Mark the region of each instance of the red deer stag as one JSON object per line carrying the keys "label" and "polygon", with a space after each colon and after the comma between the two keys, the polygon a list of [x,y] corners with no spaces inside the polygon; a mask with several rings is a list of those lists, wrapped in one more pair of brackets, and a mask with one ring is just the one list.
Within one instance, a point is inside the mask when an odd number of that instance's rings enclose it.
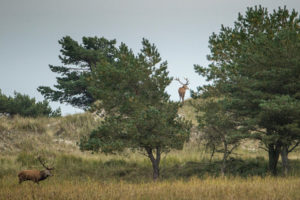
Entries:
{"label": "red deer stag", "polygon": [[181,102],[182,100],[182,104],[184,103],[184,99],[186,90],[190,89],[188,87],[189,82],[187,78],[183,78],[186,80],[186,83],[182,83],[179,79],[179,78],[174,79],[176,80],[183,86],[179,88],[178,91]]}
{"label": "red deer stag", "polygon": [[40,180],[41,181],[46,179],[50,176],[53,176],[51,172],[54,168],[53,167],[51,168],[47,167],[40,157],[38,157],[39,162],[40,162],[45,169],[46,170],[25,170],[21,171],[18,175],[19,179],[19,184],[20,184],[24,181],[25,181],[29,180],[34,182],[38,184]]}

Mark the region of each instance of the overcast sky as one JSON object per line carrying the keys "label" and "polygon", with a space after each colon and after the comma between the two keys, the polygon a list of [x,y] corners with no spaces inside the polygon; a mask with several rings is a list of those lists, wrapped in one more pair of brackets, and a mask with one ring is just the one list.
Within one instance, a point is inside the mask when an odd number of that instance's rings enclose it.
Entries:
{"label": "overcast sky", "polygon": [[[172,76],[181,78],[186,77],[190,80],[190,88],[193,89],[205,83],[204,79],[197,75],[194,71],[193,64],[207,65],[206,55],[209,54],[208,39],[212,32],[219,32],[221,24],[232,26],[239,12],[244,13],[247,7],[257,5],[267,7],[270,11],[286,5],[288,9],[294,9],[300,12],[300,0],[294,0],[215,0],[132,0],[0,0],[0,88],[4,94],[12,96],[15,91],[35,97],[40,102],[43,98],[36,89],[39,85],[52,86],[56,83],[55,74],[50,71],[48,64],[57,65],[61,64],[58,58],[60,47],[58,40],[67,35],[80,42],[83,36],[93,36],[104,37],[108,39],[117,39],[118,43],[124,42],[135,52],[140,51],[142,38],[144,37],[155,43],[163,59],[168,61],[170,74]],[[167,90],[173,100],[179,100],[177,91],[180,86],[179,82],[173,82]],[[60,106],[64,115],[81,111],[70,106],[51,103],[52,108]]]}

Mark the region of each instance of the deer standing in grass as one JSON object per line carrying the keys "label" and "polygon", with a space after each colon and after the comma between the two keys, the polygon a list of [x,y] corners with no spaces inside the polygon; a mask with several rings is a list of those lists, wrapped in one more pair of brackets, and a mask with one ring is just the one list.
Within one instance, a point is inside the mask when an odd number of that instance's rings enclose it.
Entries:
{"label": "deer standing in grass", "polygon": [[54,168],[53,167],[51,168],[47,167],[40,157],[38,157],[38,160],[42,165],[45,169],[46,170],[24,170],[18,173],[19,180],[19,184],[20,184],[24,181],[25,181],[29,180],[34,182],[38,184],[40,180],[41,181],[46,179],[50,176],[53,176],[51,172]]}
{"label": "deer standing in grass", "polygon": [[182,83],[179,78],[174,79],[176,80],[183,86],[179,88],[178,91],[181,102],[182,100],[182,104],[184,103],[184,99],[186,90],[190,89],[188,87],[189,82],[187,78],[183,78],[186,80],[186,83]]}

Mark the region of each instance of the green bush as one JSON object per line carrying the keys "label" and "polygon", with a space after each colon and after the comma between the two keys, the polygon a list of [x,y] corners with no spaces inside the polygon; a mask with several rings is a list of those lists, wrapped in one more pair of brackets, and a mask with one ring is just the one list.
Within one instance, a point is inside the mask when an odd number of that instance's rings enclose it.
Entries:
{"label": "green bush", "polygon": [[245,160],[239,159],[230,159],[229,163],[228,164],[227,173],[231,175],[239,176],[243,177],[254,176],[265,176],[267,173],[267,168],[268,170],[267,163],[263,157],[257,157],[254,159],[249,159]]}
{"label": "green bush", "polygon": [[57,110],[52,110],[50,106],[49,105],[48,101],[45,100],[41,102],[36,102],[35,98],[31,98],[27,95],[15,92],[13,97],[7,97],[6,95],[2,94],[0,89],[0,113],[3,113],[8,114],[13,116],[16,115],[20,115],[26,117],[36,117],[43,116],[54,117],[61,116],[61,111],[59,107]]}

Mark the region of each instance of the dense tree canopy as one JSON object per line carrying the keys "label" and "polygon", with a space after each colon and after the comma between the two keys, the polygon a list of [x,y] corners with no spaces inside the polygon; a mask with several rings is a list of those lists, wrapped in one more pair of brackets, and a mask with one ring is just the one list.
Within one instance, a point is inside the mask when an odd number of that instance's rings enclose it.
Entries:
{"label": "dense tree canopy", "polygon": [[[249,130],[249,136],[261,140],[269,154],[269,167],[272,173],[276,175],[276,168],[279,155],[284,148],[287,152],[293,148],[293,144],[298,144],[300,133],[299,109],[300,103],[300,21],[297,11],[290,12],[285,8],[279,8],[270,13],[264,7],[255,7],[253,8],[248,8],[245,15],[239,14],[237,21],[235,21],[233,28],[222,26],[219,34],[213,33],[209,40],[209,46],[212,53],[207,57],[211,63],[207,68],[195,65],[195,70],[201,75],[206,77],[210,84],[198,89],[202,92],[202,96],[213,96],[217,93],[222,93],[227,101],[226,106],[228,111],[232,112],[244,120],[243,128]],[[282,157],[287,157],[287,154]]]}
{"label": "dense tree canopy", "polygon": [[153,167],[153,178],[156,179],[159,175],[159,166],[161,154],[173,148],[182,148],[184,143],[189,137],[190,123],[177,115],[179,104],[169,100],[169,96],[165,90],[172,80],[168,75],[167,66],[167,62],[161,62],[161,58],[156,47],[147,40],[143,39],[141,52],[136,55],[122,42],[118,48],[114,39],[110,41],[103,38],[83,38],[83,44],[80,45],[69,37],[65,37],[59,41],[62,46],[60,60],[67,66],[58,67],[50,66],[52,71],[61,75],[57,79],[56,90],[46,87],[40,87],[39,90],[45,97],[55,101],[66,102],[72,105],[86,109],[90,109],[103,114],[104,119],[96,130],[95,130],[87,137],[81,139],[80,146],[82,150],[101,151],[107,153],[111,153],[124,150],[126,148],[141,150],[149,157]]}

